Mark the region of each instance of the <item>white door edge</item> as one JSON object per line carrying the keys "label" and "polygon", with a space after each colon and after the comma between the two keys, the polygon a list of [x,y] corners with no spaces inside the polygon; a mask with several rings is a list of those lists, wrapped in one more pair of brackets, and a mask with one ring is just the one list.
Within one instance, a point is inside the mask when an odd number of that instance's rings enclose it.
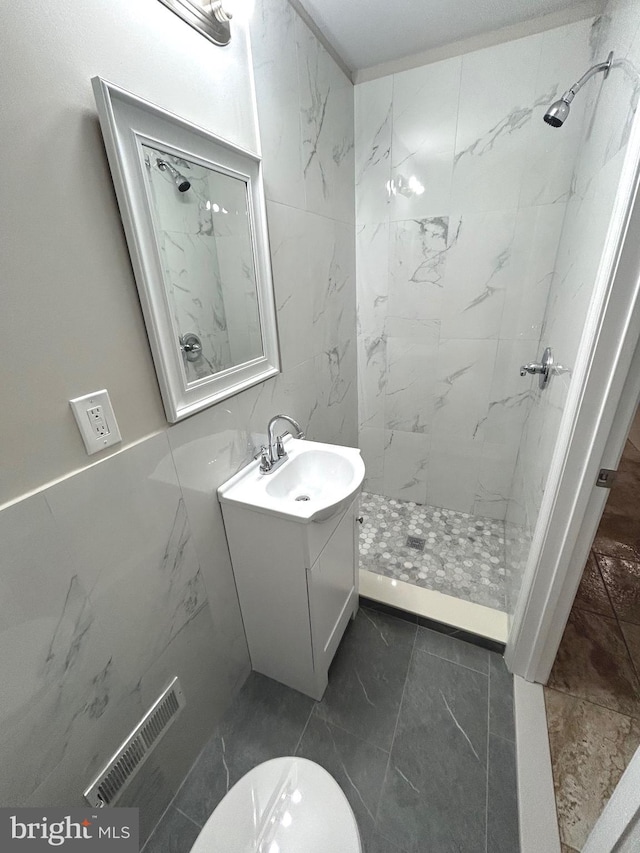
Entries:
{"label": "white door edge", "polygon": [[638,749],[625,771],[587,840],[582,853],[631,853],[638,850],[640,845],[640,749]]}
{"label": "white door edge", "polygon": [[[640,117],[636,117],[629,141],[612,216],[559,433],[527,565],[504,656],[511,671],[530,681],[546,683],[568,618],[589,549],[608,493],[594,485],[600,467],[615,467],[623,448],[626,432],[616,428],[620,446],[611,449],[613,464],[605,464],[605,453],[619,408],[640,334],[640,203],[636,201],[640,166]],[[630,425],[632,414],[626,422],[626,431]]]}
{"label": "white door edge", "polygon": [[560,853],[560,844],[545,705],[542,685],[529,683],[516,675],[514,682],[514,709],[516,732],[516,747],[520,853]]}

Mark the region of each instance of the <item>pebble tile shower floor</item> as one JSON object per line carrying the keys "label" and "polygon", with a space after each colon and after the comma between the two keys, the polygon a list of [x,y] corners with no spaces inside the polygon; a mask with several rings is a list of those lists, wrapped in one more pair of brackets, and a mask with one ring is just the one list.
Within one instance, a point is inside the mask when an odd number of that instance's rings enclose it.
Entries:
{"label": "pebble tile shower floor", "polygon": [[500,655],[407,621],[361,606],[355,620],[350,623],[330,669],[329,685],[320,703],[261,675],[252,673],[188,775],[172,803],[144,848],[143,853],[188,853],[203,824],[230,787],[255,765],[276,756],[297,755],[317,762],[333,775],[348,799],[359,825],[364,853],[519,853],[512,679]]}
{"label": "pebble tile shower floor", "polygon": [[[505,522],[362,492],[360,505],[363,522],[360,532],[360,568],[502,611],[506,611]],[[423,550],[419,550],[407,544],[408,537],[425,541]]]}

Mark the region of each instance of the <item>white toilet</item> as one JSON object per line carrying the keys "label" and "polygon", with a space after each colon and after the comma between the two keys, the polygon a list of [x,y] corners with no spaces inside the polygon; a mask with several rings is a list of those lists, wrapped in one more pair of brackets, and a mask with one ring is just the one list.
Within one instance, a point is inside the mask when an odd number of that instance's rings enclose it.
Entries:
{"label": "white toilet", "polygon": [[190,853],[329,853],[363,853],[355,817],[345,796],[335,780],[320,766],[304,758],[282,757],[258,765],[238,781],[218,805],[202,829]]}

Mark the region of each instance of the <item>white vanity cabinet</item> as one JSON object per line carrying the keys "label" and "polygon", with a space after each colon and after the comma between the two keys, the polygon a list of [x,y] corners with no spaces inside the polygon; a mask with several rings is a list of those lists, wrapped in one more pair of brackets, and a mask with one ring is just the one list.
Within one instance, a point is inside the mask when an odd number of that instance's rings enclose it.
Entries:
{"label": "white vanity cabinet", "polygon": [[347,508],[328,520],[305,523],[282,518],[230,503],[222,503],[223,516],[253,669],[316,699],[322,698],[328,680],[328,669],[349,620],[358,610],[357,529],[358,495]]}

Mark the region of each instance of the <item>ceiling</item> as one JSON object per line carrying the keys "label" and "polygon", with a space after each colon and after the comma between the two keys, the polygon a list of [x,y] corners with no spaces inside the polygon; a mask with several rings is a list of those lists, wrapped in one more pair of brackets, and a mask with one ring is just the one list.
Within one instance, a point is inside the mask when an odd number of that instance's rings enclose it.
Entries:
{"label": "ceiling", "polygon": [[395,0],[298,0],[348,67],[355,71],[436,48],[573,7],[584,5],[578,0]]}

